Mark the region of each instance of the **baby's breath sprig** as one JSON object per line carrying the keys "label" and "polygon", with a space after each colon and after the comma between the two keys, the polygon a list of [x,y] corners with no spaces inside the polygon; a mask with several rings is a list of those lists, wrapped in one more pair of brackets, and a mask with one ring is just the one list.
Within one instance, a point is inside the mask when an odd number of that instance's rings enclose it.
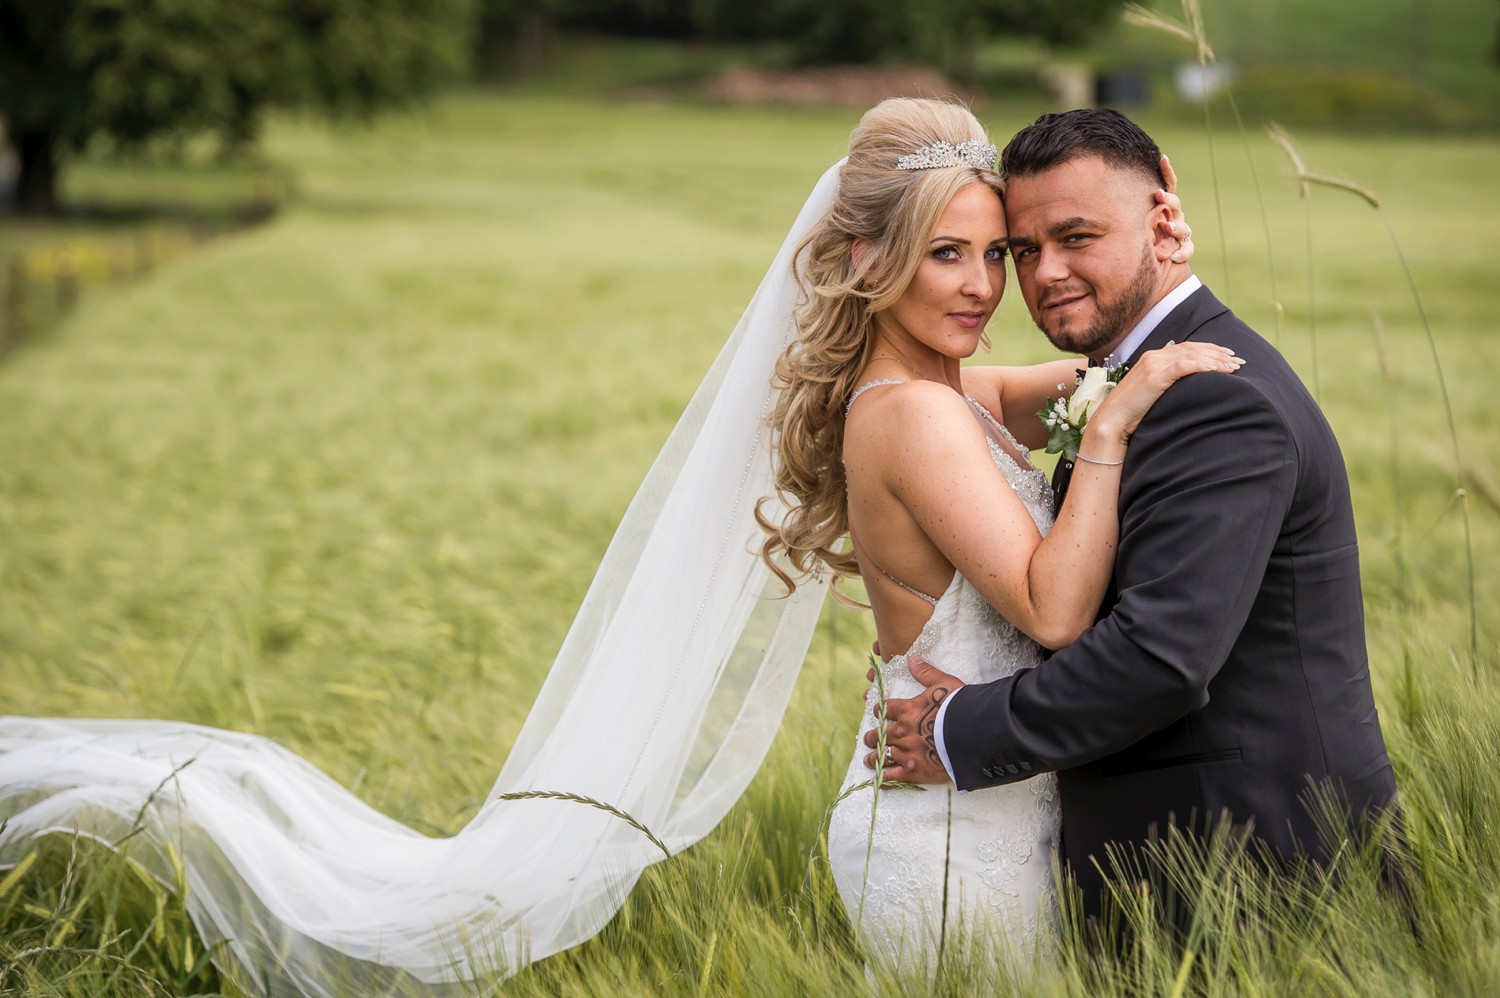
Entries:
{"label": "baby's breath sprig", "polygon": [[1063,393],[1067,391],[1065,384],[1058,384],[1059,395],[1037,411],[1037,415],[1049,432],[1046,453],[1060,453],[1065,461],[1076,461],[1084,430],[1089,420],[1111,390],[1125,375],[1128,369],[1126,365],[1115,365],[1110,367],[1095,367],[1077,371],[1076,386],[1070,396]]}

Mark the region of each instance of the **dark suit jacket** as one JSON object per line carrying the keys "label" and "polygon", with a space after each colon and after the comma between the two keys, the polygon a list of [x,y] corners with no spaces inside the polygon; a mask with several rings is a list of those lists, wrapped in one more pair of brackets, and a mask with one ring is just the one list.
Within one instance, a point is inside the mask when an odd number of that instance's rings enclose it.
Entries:
{"label": "dark suit jacket", "polygon": [[1141,844],[1170,822],[1200,830],[1226,813],[1282,854],[1322,854],[1316,824],[1303,801],[1310,784],[1330,786],[1351,814],[1362,815],[1393,800],[1394,782],[1369,682],[1355,531],[1346,471],[1334,435],[1313,399],[1280,354],[1202,287],[1175,309],[1140,349],[1197,338],[1229,347],[1248,362],[1236,375],[1191,375],[1172,386],[1144,418],[1127,451],[1119,501],[1121,532],[1112,585],[1095,626],[1039,667],[955,693],[944,715],[944,741],[959,789],[972,789],[1018,781],[1038,772],[1058,770],[1062,805],[1062,854],[1084,889],[1086,907],[1095,910],[1106,843]]}

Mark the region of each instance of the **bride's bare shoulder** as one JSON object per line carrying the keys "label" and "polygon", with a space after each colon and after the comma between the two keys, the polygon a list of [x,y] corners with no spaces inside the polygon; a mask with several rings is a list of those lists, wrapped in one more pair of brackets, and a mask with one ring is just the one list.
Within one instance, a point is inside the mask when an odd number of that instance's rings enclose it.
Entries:
{"label": "bride's bare shoulder", "polygon": [[966,443],[970,436],[982,440],[982,434],[966,400],[947,385],[914,379],[900,383],[868,388],[856,401],[847,415],[845,433],[845,457],[871,455],[898,457],[911,450],[946,449],[952,445]]}

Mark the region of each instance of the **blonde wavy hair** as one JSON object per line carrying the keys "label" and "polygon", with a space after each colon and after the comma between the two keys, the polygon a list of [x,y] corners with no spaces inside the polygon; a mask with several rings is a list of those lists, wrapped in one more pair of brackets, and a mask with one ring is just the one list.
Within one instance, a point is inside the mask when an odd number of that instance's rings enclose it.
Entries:
{"label": "blonde wavy hair", "polygon": [[[868,110],[853,131],[834,204],[798,247],[793,263],[802,296],[794,317],[798,335],[778,359],[772,380],[779,393],[769,420],[777,437],[776,491],[789,509],[779,524],[763,513],[770,496],[757,503],[756,518],[767,535],[760,556],[791,592],[798,580],[826,565],[836,581],[860,574],[853,551],[839,549],[848,529],[846,482],[842,458],[845,407],[870,356],[877,316],[897,303],[906,292],[927,249],[934,227],[955,193],[980,183],[1003,195],[1003,183],[995,171],[966,166],[911,170],[895,168],[898,158],[943,141],[955,145],[975,138],[988,143],[987,133],[965,106],[946,100],[892,98]],[[839,592],[835,584],[835,599],[858,606]]]}

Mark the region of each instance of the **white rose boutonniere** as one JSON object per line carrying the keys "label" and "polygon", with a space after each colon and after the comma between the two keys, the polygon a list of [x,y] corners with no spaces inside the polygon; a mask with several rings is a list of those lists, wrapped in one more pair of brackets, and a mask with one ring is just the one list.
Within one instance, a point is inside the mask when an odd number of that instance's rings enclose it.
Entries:
{"label": "white rose boutonniere", "polygon": [[[1038,411],[1037,415],[1049,431],[1046,453],[1060,453],[1065,461],[1076,461],[1084,429],[1099,406],[1128,370],[1123,364],[1108,368],[1094,367],[1079,371],[1075,390],[1070,397],[1060,395]],[[1064,385],[1058,384],[1059,393],[1065,390]]]}

